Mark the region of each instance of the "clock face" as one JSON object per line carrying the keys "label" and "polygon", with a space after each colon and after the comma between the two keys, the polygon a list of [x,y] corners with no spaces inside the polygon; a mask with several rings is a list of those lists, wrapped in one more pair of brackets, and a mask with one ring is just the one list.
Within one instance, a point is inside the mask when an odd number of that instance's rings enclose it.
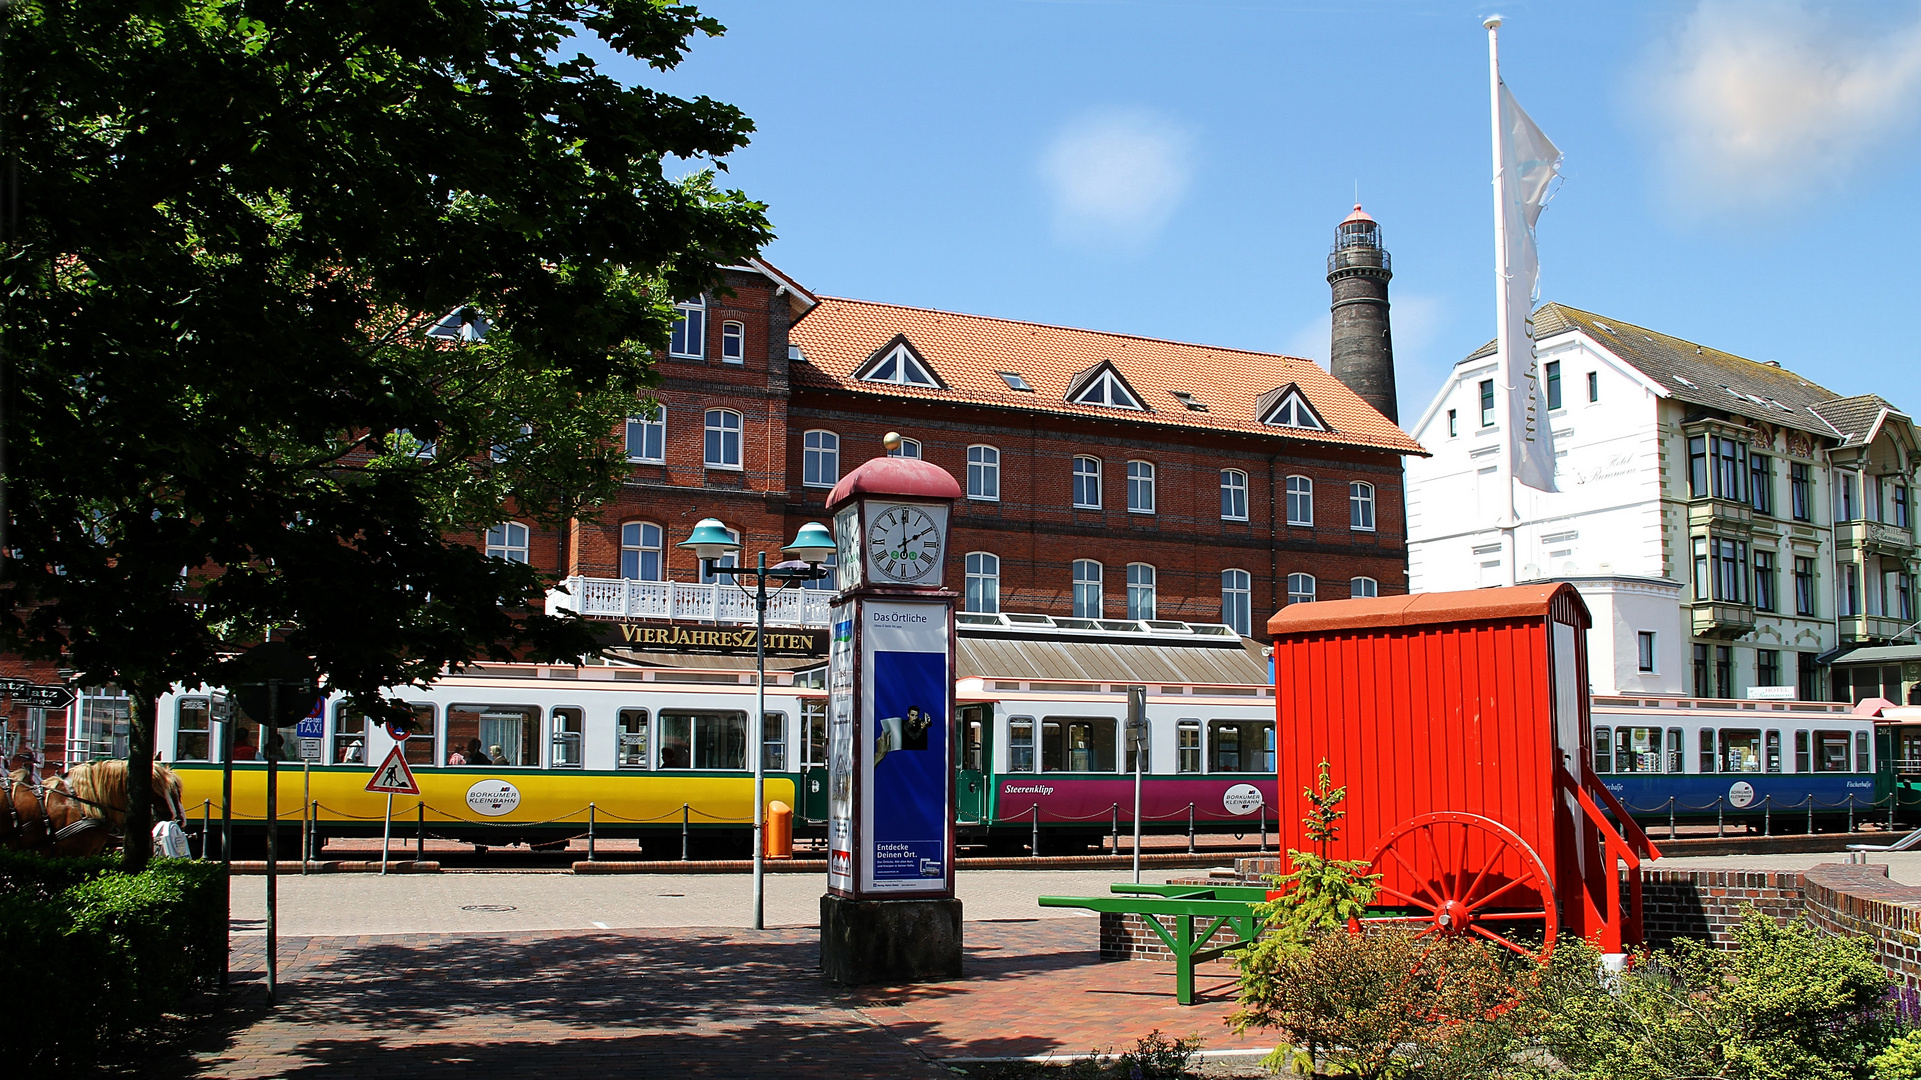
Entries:
{"label": "clock face", "polygon": [[935,571],[941,564],[943,539],[941,523],[924,508],[905,505],[877,506],[866,533],[867,557],[876,577],[900,582],[918,582],[932,574],[935,581],[940,577]]}

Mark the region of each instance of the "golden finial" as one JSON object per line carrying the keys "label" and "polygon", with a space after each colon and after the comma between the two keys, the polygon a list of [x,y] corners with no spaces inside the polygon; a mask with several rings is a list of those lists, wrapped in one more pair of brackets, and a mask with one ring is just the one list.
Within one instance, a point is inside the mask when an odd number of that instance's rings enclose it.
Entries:
{"label": "golden finial", "polygon": [[884,435],[882,441],[884,449],[890,453],[899,449],[902,444],[902,436],[897,432],[890,431]]}

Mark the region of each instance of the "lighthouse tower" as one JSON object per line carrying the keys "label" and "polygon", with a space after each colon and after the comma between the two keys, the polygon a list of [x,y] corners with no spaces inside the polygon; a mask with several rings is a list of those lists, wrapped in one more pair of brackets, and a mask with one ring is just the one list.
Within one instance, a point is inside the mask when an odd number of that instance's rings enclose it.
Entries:
{"label": "lighthouse tower", "polygon": [[1327,264],[1332,296],[1331,374],[1397,425],[1398,417],[1389,313],[1388,284],[1392,276],[1390,254],[1382,247],[1379,224],[1356,203],[1350,215],[1340,223]]}

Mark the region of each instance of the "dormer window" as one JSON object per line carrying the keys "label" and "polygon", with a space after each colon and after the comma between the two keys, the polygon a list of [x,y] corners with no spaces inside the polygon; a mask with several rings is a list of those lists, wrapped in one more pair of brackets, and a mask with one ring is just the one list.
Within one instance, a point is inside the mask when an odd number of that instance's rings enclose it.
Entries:
{"label": "dormer window", "polygon": [[943,386],[923,359],[903,335],[899,335],[875,353],[855,374],[855,378],[864,381],[930,388],[939,388]]}
{"label": "dormer window", "polygon": [[1066,397],[1069,403],[1112,407],[1138,411],[1146,411],[1139,397],[1108,361],[1079,374],[1070,384]]}
{"label": "dormer window", "polygon": [[1297,384],[1289,384],[1263,395],[1257,403],[1257,416],[1262,424],[1319,431],[1328,430],[1327,425],[1300,390]]}

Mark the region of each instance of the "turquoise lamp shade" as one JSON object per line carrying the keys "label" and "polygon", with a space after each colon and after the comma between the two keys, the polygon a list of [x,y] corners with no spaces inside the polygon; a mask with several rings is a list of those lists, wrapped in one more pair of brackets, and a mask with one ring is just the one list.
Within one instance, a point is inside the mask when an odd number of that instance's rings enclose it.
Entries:
{"label": "turquoise lamp shade", "polygon": [[697,524],[689,539],[675,546],[684,549],[692,549],[700,560],[714,560],[739,550],[740,546],[717,518],[704,518]]}
{"label": "turquoise lamp shade", "polygon": [[782,552],[811,564],[822,563],[837,550],[837,544],[828,530],[820,522],[810,522],[800,528],[794,542],[782,548]]}

